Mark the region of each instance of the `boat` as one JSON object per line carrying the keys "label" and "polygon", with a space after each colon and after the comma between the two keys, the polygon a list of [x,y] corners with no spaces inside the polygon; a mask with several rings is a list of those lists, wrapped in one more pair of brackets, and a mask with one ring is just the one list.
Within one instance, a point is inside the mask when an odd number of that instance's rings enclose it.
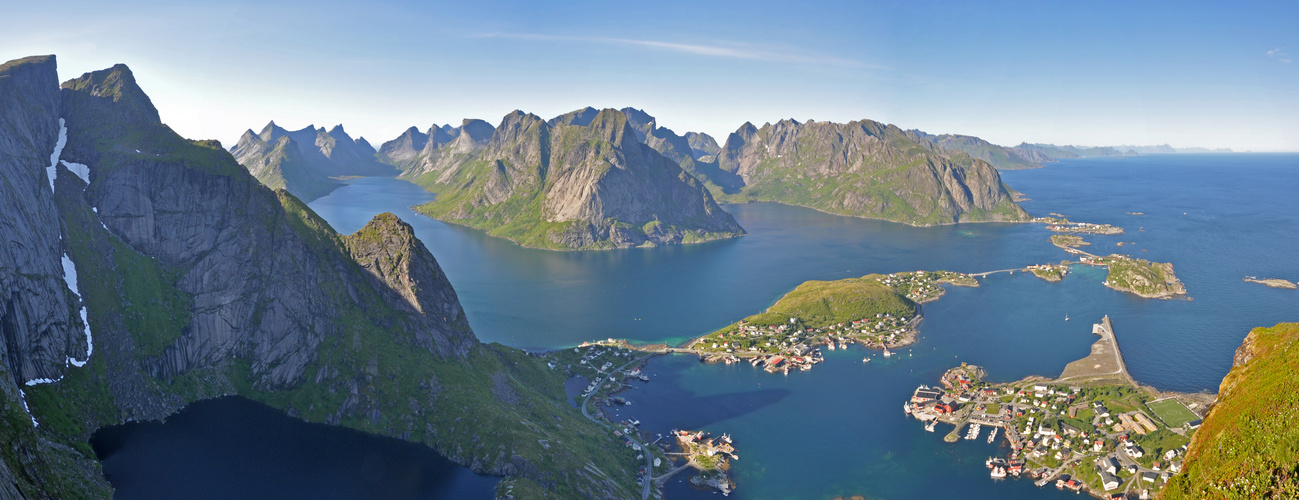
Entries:
{"label": "boat", "polygon": [[904,404],[904,410],[905,414],[909,415],[912,414],[912,410],[909,404],[905,403]]}
{"label": "boat", "polygon": [[988,444],[989,443],[993,443],[994,442],[998,432],[998,429],[994,427],[990,433],[987,439]]}
{"label": "boat", "polygon": [[1007,474],[1005,468],[1000,466],[996,466],[991,469],[990,476],[993,478],[1005,478]]}
{"label": "boat", "polygon": [[830,340],[827,344],[828,349],[831,350],[836,350],[836,346],[834,341]]}
{"label": "boat", "polygon": [[1070,320],[1069,319],[1068,315],[1066,313],[1065,320],[1066,321]]}
{"label": "boat", "polygon": [[935,420],[932,420],[924,427],[926,431],[930,432],[934,432],[937,421],[937,419],[933,419]]}
{"label": "boat", "polygon": [[867,363],[870,362],[870,358],[868,357],[864,357],[862,361],[863,363]]}
{"label": "boat", "polygon": [[892,354],[886,347],[883,352],[883,356],[888,357],[890,357]]}
{"label": "boat", "polygon": [[981,424],[975,423],[970,426],[970,429],[964,439],[972,440],[977,438],[981,430]]}

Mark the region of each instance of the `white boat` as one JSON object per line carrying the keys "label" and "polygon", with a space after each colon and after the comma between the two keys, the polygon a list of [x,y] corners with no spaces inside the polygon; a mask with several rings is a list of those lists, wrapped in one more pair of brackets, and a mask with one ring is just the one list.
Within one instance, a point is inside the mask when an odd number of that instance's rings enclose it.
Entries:
{"label": "white boat", "polygon": [[994,427],[990,433],[990,434],[987,439],[988,444],[989,443],[993,443],[994,442],[998,432],[998,429]]}
{"label": "white boat", "polygon": [[863,363],[867,363],[870,362],[870,358],[868,357],[864,357],[862,361]]}
{"label": "white boat", "polygon": [[934,420],[932,420],[924,427],[926,431],[930,432],[934,432],[934,431],[937,421],[935,418]]}
{"label": "white boat", "polygon": [[972,440],[977,438],[981,430],[981,424],[973,423],[964,439]]}
{"label": "white boat", "polygon": [[1065,321],[1068,321],[1069,319],[1068,315],[1066,313]]}
{"label": "white boat", "polygon": [[909,404],[905,403],[904,404],[904,410],[905,414],[909,415],[912,414],[912,410]]}
{"label": "white boat", "polygon": [[886,347],[883,352],[883,356],[888,357],[890,357],[892,354]]}
{"label": "white boat", "polygon": [[991,469],[990,476],[993,478],[1005,478],[1007,474],[1005,468],[1000,466],[996,466]]}
{"label": "white boat", "polygon": [[836,346],[834,341],[830,340],[827,344],[828,349],[831,350],[836,350]]}

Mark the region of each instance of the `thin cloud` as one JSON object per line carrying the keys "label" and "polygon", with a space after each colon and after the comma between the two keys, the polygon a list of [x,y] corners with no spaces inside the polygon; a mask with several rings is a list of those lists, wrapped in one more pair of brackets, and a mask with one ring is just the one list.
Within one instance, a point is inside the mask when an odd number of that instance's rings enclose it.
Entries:
{"label": "thin cloud", "polygon": [[1285,64],[1289,64],[1293,61],[1289,58],[1289,54],[1278,48],[1276,49],[1272,49],[1265,52],[1268,57],[1276,59],[1280,63]]}
{"label": "thin cloud", "polygon": [[790,50],[775,50],[736,45],[732,46],[689,44],[650,40],[598,37],[580,37],[534,34],[515,34],[489,33],[475,36],[479,38],[494,38],[585,43],[590,44],[638,47],[701,56],[783,63],[881,69],[889,68],[854,60],[838,58]]}

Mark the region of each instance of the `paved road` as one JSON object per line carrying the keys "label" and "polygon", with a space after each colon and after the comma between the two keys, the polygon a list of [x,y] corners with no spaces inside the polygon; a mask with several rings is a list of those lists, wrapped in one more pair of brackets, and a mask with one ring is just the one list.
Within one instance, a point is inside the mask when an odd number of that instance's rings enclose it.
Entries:
{"label": "paved road", "polygon": [[[605,383],[613,379],[615,375],[622,373],[625,368],[634,364],[642,362],[653,356],[652,354],[637,358],[613,370],[598,382],[596,386],[583,400],[581,407],[582,414],[591,421],[610,429],[612,427],[596,419],[588,412],[587,404],[591,397],[600,390]],[[640,443],[632,434],[624,434],[633,442],[640,446],[646,459],[646,475],[643,486],[642,496],[642,500],[648,500],[653,477],[653,454],[649,452],[648,444]]]}

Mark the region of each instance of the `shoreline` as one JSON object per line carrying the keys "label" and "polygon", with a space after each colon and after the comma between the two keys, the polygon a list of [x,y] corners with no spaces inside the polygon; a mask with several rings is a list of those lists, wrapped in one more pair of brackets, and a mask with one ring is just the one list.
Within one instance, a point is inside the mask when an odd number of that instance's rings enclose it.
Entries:
{"label": "shoreline", "polygon": [[[1192,414],[1201,420],[1216,401],[1216,395],[1163,391],[1138,383],[1128,372],[1108,315],[1091,329],[1098,338],[1087,357],[1068,363],[1059,376],[1052,378],[1035,375],[1011,382],[991,384],[983,382],[986,372],[980,367],[963,363],[946,371],[940,379],[945,388],[921,386],[904,406],[908,414],[926,423],[926,431],[939,421],[955,427],[943,440],[958,443],[966,424],[972,424],[964,439],[975,439],[983,426],[1001,429],[1012,450],[1006,458],[989,458],[986,464],[993,479],[1028,476],[1034,479],[1037,486],[1045,486],[1055,479],[1057,487],[1105,499],[1116,493],[1134,493],[1139,490],[1160,489],[1179,468],[1191,435],[1198,426],[1198,421],[1183,421],[1175,429],[1151,405],[1173,399],[1184,409],[1199,409]],[[1144,453],[1143,446],[1151,448],[1152,455]],[[1169,447],[1182,442],[1182,448]],[[1114,407],[1114,415],[1105,406]]]}

